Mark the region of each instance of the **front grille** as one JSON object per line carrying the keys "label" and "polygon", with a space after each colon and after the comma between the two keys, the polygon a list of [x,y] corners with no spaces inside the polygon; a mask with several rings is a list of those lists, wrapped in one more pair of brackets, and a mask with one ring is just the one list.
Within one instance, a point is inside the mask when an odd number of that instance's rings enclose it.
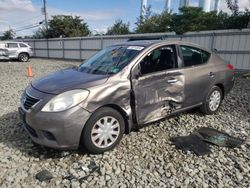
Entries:
{"label": "front grille", "polygon": [[39,102],[39,99],[29,96],[31,95],[26,94],[25,96],[24,103],[25,104],[23,104],[25,109],[28,110],[34,105],[38,102]]}

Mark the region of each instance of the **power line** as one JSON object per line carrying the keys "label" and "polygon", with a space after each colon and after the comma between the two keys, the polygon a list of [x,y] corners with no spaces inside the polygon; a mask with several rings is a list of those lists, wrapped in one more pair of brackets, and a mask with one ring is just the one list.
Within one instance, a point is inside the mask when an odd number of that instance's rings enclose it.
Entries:
{"label": "power line", "polygon": [[15,28],[14,30],[24,29],[25,28],[30,27],[36,24],[37,24],[41,25],[43,22],[44,21],[39,21],[41,22],[38,22],[24,26]]}
{"label": "power line", "polygon": [[17,30],[14,30],[14,32],[17,32],[29,29],[35,28],[40,26],[40,24],[39,24],[25,28]]}
{"label": "power line", "polygon": [[20,25],[20,24],[28,21],[33,20],[37,18],[42,17],[42,15],[38,15],[32,18],[27,19],[17,22],[16,22],[10,25],[14,26],[19,25]]}
{"label": "power line", "polygon": [[[46,19],[37,23],[36,21],[36,23],[22,26],[12,29],[12,30],[14,33],[19,32],[25,30],[31,29],[41,26],[41,24],[45,22],[46,29],[48,28],[47,19],[46,1],[47,0],[41,0],[42,3],[43,1],[43,5],[44,5],[42,9],[42,13],[44,14],[45,18]],[[21,24],[26,22],[32,20],[42,17],[42,15],[38,15],[32,18],[28,19],[27,19],[17,22],[13,23],[12,26],[16,26],[21,25]],[[0,31],[0,34],[6,32],[4,31]],[[9,25],[10,29],[12,28]]]}
{"label": "power line", "polygon": [[[44,15],[38,14],[40,15],[36,15],[31,18],[22,20],[14,23],[10,25],[13,27],[14,26],[21,25],[21,23],[25,23],[25,22],[39,18],[40,18]],[[41,2],[42,4],[44,0],[40,0]],[[43,9],[42,12],[43,14]]]}
{"label": "power line", "polygon": [[[36,22],[36,23],[24,26],[16,28],[11,28],[10,26],[10,28],[13,32],[17,32],[25,30],[30,29],[41,26],[41,24],[45,21],[39,21],[41,22]],[[0,33],[4,33],[6,31],[0,31]]]}
{"label": "power line", "polygon": [[13,29],[12,28],[13,32],[16,32],[14,33],[21,31],[35,28],[41,26],[41,24],[44,22],[42,21],[37,23],[36,23],[29,25],[28,25],[21,27]]}

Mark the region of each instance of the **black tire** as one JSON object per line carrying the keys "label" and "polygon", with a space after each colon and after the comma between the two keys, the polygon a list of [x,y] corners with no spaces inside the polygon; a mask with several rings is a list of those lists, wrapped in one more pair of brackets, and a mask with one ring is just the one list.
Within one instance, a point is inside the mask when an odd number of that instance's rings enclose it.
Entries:
{"label": "black tire", "polygon": [[[120,142],[125,131],[125,123],[123,118],[121,114],[117,111],[112,108],[108,107],[102,107],[92,114],[90,118],[85,125],[82,132],[80,145],[87,149],[90,153],[97,154],[103,153],[107,151],[111,150]],[[119,125],[119,132],[117,137],[116,135],[116,139],[113,143],[110,139],[108,140],[113,144],[106,147],[104,146],[100,147],[96,146],[96,145],[99,140],[94,143],[95,142],[91,139],[94,138],[93,134],[99,134],[100,136],[100,133],[93,133],[91,132],[95,129],[94,127],[98,126],[97,122],[101,123],[102,118],[106,118],[104,117],[112,117],[116,120]],[[100,142],[104,144],[104,141]]]}
{"label": "black tire", "polygon": [[[201,112],[203,112],[205,114],[210,115],[216,113],[218,111],[222,101],[223,95],[221,89],[217,86],[213,86],[207,96],[206,99],[203,104],[200,108]],[[209,104],[210,104],[210,99],[211,95],[215,92],[220,94],[220,98],[219,103],[217,108],[213,109],[211,108]]]}
{"label": "black tire", "polygon": [[18,57],[18,60],[21,62],[27,62],[29,59],[29,55],[26,53],[20,53]]}

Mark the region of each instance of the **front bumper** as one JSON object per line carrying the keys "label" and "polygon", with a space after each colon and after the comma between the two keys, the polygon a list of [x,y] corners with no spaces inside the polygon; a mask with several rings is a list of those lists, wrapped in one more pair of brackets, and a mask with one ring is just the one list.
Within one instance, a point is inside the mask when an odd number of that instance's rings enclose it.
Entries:
{"label": "front bumper", "polygon": [[[81,106],[76,106],[67,110],[60,112],[41,112],[41,104],[38,104],[28,110],[26,110],[22,104],[19,108],[19,113],[21,118],[24,123],[24,127],[30,136],[33,141],[41,145],[57,149],[78,149],[79,145],[83,128],[86,122],[89,118],[91,114],[86,110],[80,107]],[[32,95],[34,96],[35,91]],[[43,101],[39,102],[42,103]]]}

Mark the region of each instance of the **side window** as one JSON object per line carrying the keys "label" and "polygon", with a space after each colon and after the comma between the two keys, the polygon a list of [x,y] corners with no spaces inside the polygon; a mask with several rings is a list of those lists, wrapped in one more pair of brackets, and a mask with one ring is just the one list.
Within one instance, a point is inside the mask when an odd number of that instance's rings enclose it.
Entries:
{"label": "side window", "polygon": [[154,50],[147,55],[140,63],[140,70],[142,75],[155,72],[161,71],[169,69],[177,68],[177,62],[175,46],[173,45],[169,45],[171,46],[165,46]]}
{"label": "side window", "polygon": [[201,52],[203,63],[206,63],[209,59],[211,54],[209,52],[202,50],[200,50]]}
{"label": "side window", "polygon": [[24,43],[19,43],[19,46],[22,48],[27,48],[27,45],[23,44]]}
{"label": "side window", "polygon": [[202,54],[200,49],[194,47],[188,46],[182,46],[184,45],[180,46],[183,57],[184,63],[184,67],[186,67],[198,65],[203,64]]}
{"label": "side window", "polygon": [[18,44],[16,43],[7,43],[7,48],[18,48]]}

